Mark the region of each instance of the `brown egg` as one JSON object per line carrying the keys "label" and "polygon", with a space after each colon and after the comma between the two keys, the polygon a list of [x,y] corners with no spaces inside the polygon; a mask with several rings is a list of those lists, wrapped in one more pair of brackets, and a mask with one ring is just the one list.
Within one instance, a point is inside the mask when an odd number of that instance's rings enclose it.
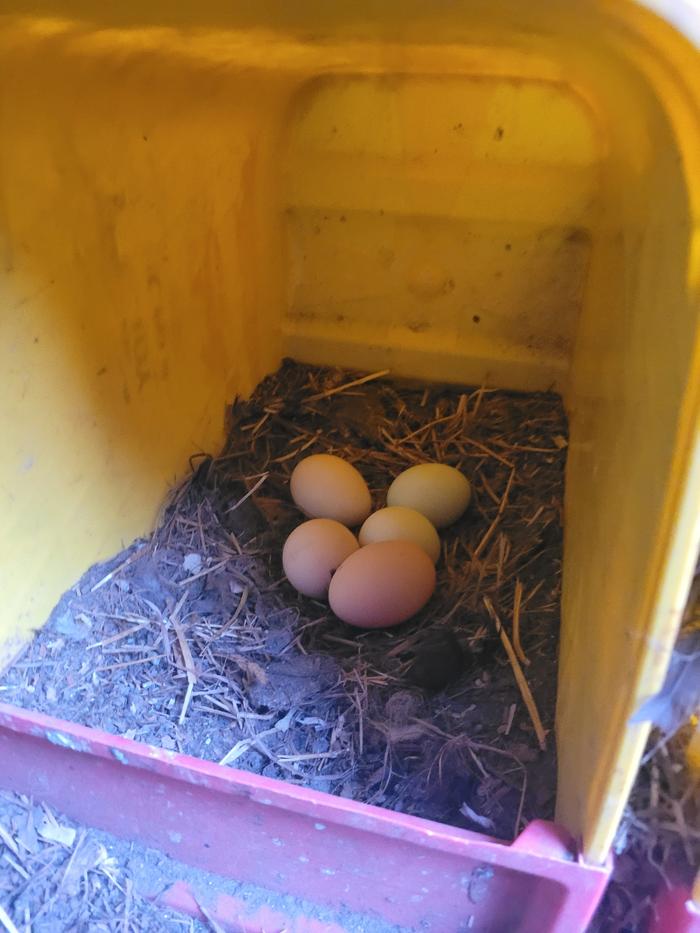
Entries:
{"label": "brown egg", "polygon": [[289,536],[284,545],[282,559],[285,573],[289,581],[296,590],[304,595],[319,599],[326,597],[333,573],[347,557],[359,547],[358,542],[350,530],[338,522],[328,519],[313,519],[297,527]]}
{"label": "brown egg", "polygon": [[365,480],[355,467],[338,457],[319,453],[305,458],[295,468],[290,479],[290,489],[293,500],[306,515],[312,518],[330,518],[349,526],[359,525],[367,518],[371,509],[371,496]]}
{"label": "brown egg", "polygon": [[352,625],[363,628],[391,627],[409,619],[425,605],[435,589],[436,574],[433,562],[423,549],[411,541],[395,540],[372,543],[351,554],[333,575],[329,591],[329,601],[332,609],[339,618]]}

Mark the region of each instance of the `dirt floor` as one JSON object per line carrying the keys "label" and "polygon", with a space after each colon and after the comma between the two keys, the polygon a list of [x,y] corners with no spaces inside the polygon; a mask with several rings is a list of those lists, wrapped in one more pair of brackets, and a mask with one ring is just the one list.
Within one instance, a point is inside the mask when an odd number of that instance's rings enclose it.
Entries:
{"label": "dirt floor", "polygon": [[43,805],[36,805],[24,797],[0,792],[0,929],[12,933],[16,930],[22,933],[100,933],[150,931],[193,933],[210,929],[196,921],[155,906],[148,898],[160,892],[178,877],[169,861],[157,853],[138,849],[100,832],[85,829]]}
{"label": "dirt floor", "polygon": [[[136,543],[108,563],[91,569],[61,601],[47,625],[0,682],[2,700],[143,741],[366,802],[511,839],[532,817],[552,817],[555,789],[554,713],[562,551],[562,503],[567,424],[560,400],[554,395],[402,384],[289,362],[259,386],[252,399],[231,406],[228,443],[220,455],[193,457],[191,476],[173,492],[153,537]],[[280,554],[286,535],[302,520],[289,495],[288,478],[297,461],[314,452],[332,452],[353,461],[368,481],[376,507],[383,505],[389,483],[402,469],[433,459],[461,468],[473,485],[473,502],[464,518],[443,533],[436,594],[418,617],[393,630],[362,632],[337,621],[326,605],[297,595],[283,578]],[[531,689],[536,712],[528,711],[514,674],[517,665]]]}
{"label": "dirt floor", "polygon": [[[249,912],[265,906],[289,917],[313,917],[318,923],[339,926],[350,933],[411,933],[372,916],[360,916],[341,909],[336,911],[248,884],[242,884],[184,865],[158,851],[124,841],[103,832],[87,828],[41,804],[37,804],[23,796],[0,792],[0,929],[8,933],[206,933],[223,933],[213,908],[219,895],[226,894],[244,901]],[[158,898],[176,882],[184,882],[193,894],[200,911],[201,921],[159,905]]]}

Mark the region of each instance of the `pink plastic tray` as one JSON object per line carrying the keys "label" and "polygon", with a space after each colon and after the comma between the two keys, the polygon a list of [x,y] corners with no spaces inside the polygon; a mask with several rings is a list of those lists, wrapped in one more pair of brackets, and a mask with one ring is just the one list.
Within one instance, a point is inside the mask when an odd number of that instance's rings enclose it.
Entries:
{"label": "pink plastic tray", "polygon": [[693,902],[691,890],[680,887],[674,887],[669,890],[664,890],[656,901],[651,933],[700,933],[700,907]]}
{"label": "pink plastic tray", "polygon": [[[158,849],[188,865],[350,915],[358,915],[358,930],[372,916],[408,929],[446,933],[471,930],[498,933],[574,933],[584,930],[604,890],[611,867],[583,865],[563,830],[552,824],[536,820],[510,845],[482,835],[339,798],[210,763],[0,703],[0,786],[44,801],[80,822]],[[250,907],[244,900],[222,893],[206,909],[227,930],[309,933],[339,933],[348,927],[341,921],[334,925],[310,915],[279,909],[272,894],[269,907]],[[198,904],[186,883],[177,883],[160,900],[197,916]]]}

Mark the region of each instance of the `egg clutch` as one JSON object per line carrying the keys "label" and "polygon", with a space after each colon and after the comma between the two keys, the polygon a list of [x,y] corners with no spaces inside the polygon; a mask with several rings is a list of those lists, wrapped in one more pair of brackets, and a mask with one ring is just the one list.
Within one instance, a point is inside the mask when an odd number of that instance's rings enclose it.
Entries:
{"label": "egg clutch", "polygon": [[[342,621],[360,628],[392,627],[409,619],[427,603],[436,588],[436,565],[441,549],[438,531],[461,518],[471,499],[471,487],[466,477],[457,469],[441,463],[423,463],[405,470],[389,485],[385,507],[371,514],[371,495],[363,476],[353,465],[333,455],[319,454],[307,457],[296,466],[290,480],[291,497],[309,520],[296,527],[284,544],[282,558],[285,576],[299,593],[317,599],[328,599],[331,609]],[[360,527],[357,536],[349,529]]]}

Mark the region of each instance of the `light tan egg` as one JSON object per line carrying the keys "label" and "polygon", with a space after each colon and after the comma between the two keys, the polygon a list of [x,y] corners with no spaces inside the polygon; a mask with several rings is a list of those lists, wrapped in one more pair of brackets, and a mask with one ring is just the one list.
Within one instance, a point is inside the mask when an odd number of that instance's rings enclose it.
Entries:
{"label": "light tan egg", "polygon": [[326,598],[333,573],[348,556],[358,549],[357,539],[347,527],[334,520],[326,519],[313,519],[297,527],[288,537],[283,548],[282,559],[284,571],[289,581],[296,590],[304,595],[319,599]]}
{"label": "light tan egg", "polygon": [[440,539],[434,526],[423,514],[413,509],[401,506],[392,506],[377,511],[368,517],[360,529],[359,536],[360,547],[371,543],[390,540],[405,540],[412,541],[423,549],[435,564],[440,557]]}
{"label": "light tan egg", "polygon": [[401,506],[414,509],[424,515],[438,529],[448,526],[458,520],[466,510],[471,497],[471,486],[466,477],[458,470],[448,465],[437,463],[428,463],[414,466],[401,473],[392,483],[387,494],[387,505],[392,506]]}
{"label": "light tan egg", "polygon": [[374,542],[351,554],[333,575],[329,590],[330,606],[338,617],[349,624],[362,628],[392,627],[407,620],[425,605],[435,589],[436,577],[434,564],[423,549],[412,541],[394,541]]}
{"label": "light tan egg", "polygon": [[367,517],[371,509],[371,496],[365,480],[354,466],[336,456],[324,454],[308,456],[296,466],[291,476],[290,487],[293,500],[306,515],[312,518],[330,518],[349,526],[360,525]]}

